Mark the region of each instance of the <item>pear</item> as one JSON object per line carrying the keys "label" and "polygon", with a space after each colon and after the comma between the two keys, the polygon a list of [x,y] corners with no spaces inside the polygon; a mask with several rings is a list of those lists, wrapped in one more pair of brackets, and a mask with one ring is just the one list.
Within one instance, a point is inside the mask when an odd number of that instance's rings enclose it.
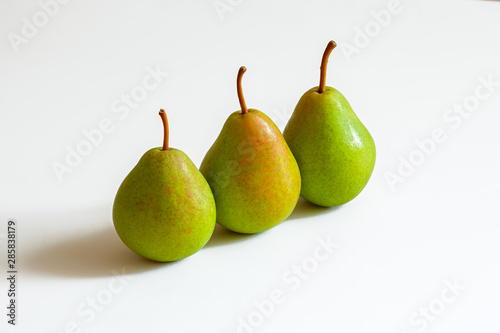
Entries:
{"label": "pear", "polygon": [[325,86],[326,72],[328,58],[331,52],[336,46],[335,41],[330,41],[324,53],[321,66],[320,85],[309,90],[301,97],[283,133],[284,137],[295,157],[300,169],[302,180],[301,197],[317,205],[328,207],[341,205],[347,203],[358,195],[366,185],[374,168],[376,152],[374,140],[368,131],[358,118],[345,98],[339,91],[331,87]]}
{"label": "pear", "polygon": [[122,241],[134,252],[146,258],[156,261],[165,262],[176,261],[187,257],[199,251],[209,240],[214,230],[216,217],[215,201],[209,186],[205,179],[187,155],[181,151],[168,146],[168,122],[165,112],[161,109],[160,114],[164,127],[164,140],[163,147],[153,148],[146,152],[125,179],[119,188],[113,205],[113,219],[116,230]]}
{"label": "pear", "polygon": [[247,109],[242,91],[241,80],[246,68],[240,67],[237,78],[237,89],[241,110],[231,114],[225,123],[220,134],[203,159],[200,170],[207,180],[214,194],[217,208],[217,223],[226,228],[235,232],[247,234],[257,233],[270,229],[283,221],[291,214],[299,199],[301,182],[299,169],[295,159],[291,152],[280,131],[270,118],[260,111],[253,109]]}

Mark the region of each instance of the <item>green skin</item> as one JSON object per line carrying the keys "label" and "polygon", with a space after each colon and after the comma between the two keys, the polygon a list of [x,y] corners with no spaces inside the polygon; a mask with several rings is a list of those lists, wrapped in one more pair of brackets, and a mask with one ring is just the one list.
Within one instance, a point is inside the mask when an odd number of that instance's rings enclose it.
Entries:
{"label": "green skin", "polygon": [[305,93],[299,101],[284,131],[283,135],[295,157],[300,169],[302,180],[301,197],[319,206],[330,207],[344,204],[355,198],[363,190],[371,175],[375,165],[376,150],[373,138],[358,118],[343,95],[334,88],[326,87],[324,93],[318,93],[318,87],[314,87]]}
{"label": "green skin", "polygon": [[138,163],[125,179],[118,190],[113,207],[113,219],[116,230],[123,242],[134,252],[149,259],[162,262],[176,261],[187,257],[199,251],[209,240],[214,230],[216,218],[216,211],[214,198],[207,182],[188,156],[179,150],[171,148],[167,150],[160,148],[153,148],[145,153]]}
{"label": "green skin", "polygon": [[281,133],[272,120],[260,111],[250,108],[248,113],[234,112],[227,120],[220,134],[206,155],[201,165],[200,170],[210,185],[214,194],[217,208],[217,223],[228,229],[239,233],[252,234],[268,230],[285,220],[292,212],[300,196],[301,179],[298,166]]}

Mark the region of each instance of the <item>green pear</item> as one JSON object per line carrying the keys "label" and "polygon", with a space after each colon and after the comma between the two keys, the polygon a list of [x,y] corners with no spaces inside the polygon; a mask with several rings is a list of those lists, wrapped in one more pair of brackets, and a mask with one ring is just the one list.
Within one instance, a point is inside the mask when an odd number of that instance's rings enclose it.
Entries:
{"label": "green pear", "polygon": [[134,252],[146,258],[157,261],[164,262],[176,261],[187,257],[199,251],[209,240],[214,230],[216,218],[216,213],[214,197],[206,180],[186,154],[179,150],[168,147],[168,121],[165,113],[162,109],[159,114],[162,118],[165,132],[163,147],[150,149],[142,157],[120,186],[115,199],[113,209],[113,219],[116,230],[122,241]]}
{"label": "green pear", "polygon": [[358,195],[366,185],[374,168],[376,152],[374,140],[368,131],[358,118],[345,98],[338,90],[330,87],[325,87],[326,67],[329,55],[336,45],[334,41],[330,41],[324,53],[321,68],[320,85],[309,90],[301,97],[283,133],[284,137],[295,157],[300,169],[302,180],[301,197],[317,205],[328,207],[341,205],[347,203]]}
{"label": "green pear", "polygon": [[238,73],[237,88],[241,110],[231,114],[225,123],[220,134],[207,153],[201,165],[200,170],[207,180],[214,194],[217,208],[217,223],[228,229],[239,233],[252,234],[264,231],[275,226],[283,221],[291,214],[299,199],[301,182],[299,168],[280,131],[270,118],[260,111],[253,109],[247,109],[241,87],[241,78],[247,68],[241,67]]}

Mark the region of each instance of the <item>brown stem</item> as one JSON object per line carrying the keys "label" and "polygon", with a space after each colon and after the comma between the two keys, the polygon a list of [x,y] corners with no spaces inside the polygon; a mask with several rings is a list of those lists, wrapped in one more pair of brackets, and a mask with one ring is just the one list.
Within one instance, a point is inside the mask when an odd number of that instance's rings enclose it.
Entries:
{"label": "brown stem", "polygon": [[337,45],[332,39],[328,44],[324,52],[321,64],[320,73],[320,83],[318,91],[318,93],[320,93],[324,92],[326,83],[326,73],[328,60],[330,55],[332,51]]}
{"label": "brown stem", "polygon": [[244,114],[248,113],[248,111],[244,98],[242,90],[241,82],[243,74],[245,73],[247,69],[243,66],[241,66],[238,72],[237,81],[237,93],[239,101],[241,108],[242,114]]}
{"label": "brown stem", "polygon": [[161,150],[168,150],[169,148],[168,144],[169,138],[169,134],[168,121],[167,116],[164,110],[165,109],[160,109],[160,110],[159,114],[162,120],[164,128],[164,134],[163,149]]}

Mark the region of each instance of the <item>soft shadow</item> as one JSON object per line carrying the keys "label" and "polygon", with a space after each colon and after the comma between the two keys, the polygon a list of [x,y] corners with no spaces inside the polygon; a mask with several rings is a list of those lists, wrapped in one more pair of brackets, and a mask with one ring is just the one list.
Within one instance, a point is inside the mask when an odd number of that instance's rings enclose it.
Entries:
{"label": "soft shadow", "polygon": [[[181,262],[163,263],[148,260],[132,252],[120,239],[108,218],[103,218],[104,212],[108,212],[109,206],[104,209],[94,209],[96,216],[89,214],[89,225],[102,224],[102,229],[70,237],[63,240],[54,240],[24,256],[24,270],[44,275],[51,275],[71,277],[104,277],[119,274],[130,274],[158,269],[174,265]],[[241,234],[230,231],[216,224],[214,232],[205,247],[223,246],[251,239],[259,236],[259,234]],[[312,204],[302,198],[300,198],[293,212],[287,220],[293,220],[327,213],[340,207],[328,208],[320,207]]]}
{"label": "soft shadow", "polygon": [[304,218],[312,216],[324,214],[335,210],[340,209],[341,206],[333,207],[327,208],[329,207],[323,207],[315,205],[304,199],[301,196],[294,210],[287,220],[292,220]]}
{"label": "soft shadow", "polygon": [[26,268],[35,272],[48,275],[57,275],[71,277],[97,277],[110,276],[118,274],[128,274],[160,268],[175,263],[161,263],[152,261],[144,258],[134,253],[124,245],[112,227],[109,227],[100,231],[69,239],[51,244],[33,253],[25,258]]}
{"label": "soft shadow", "polygon": [[248,239],[253,238],[258,236],[260,234],[242,234],[230,231],[226,229],[218,224],[216,224],[214,232],[205,247],[209,247],[225,245],[242,241]]}

